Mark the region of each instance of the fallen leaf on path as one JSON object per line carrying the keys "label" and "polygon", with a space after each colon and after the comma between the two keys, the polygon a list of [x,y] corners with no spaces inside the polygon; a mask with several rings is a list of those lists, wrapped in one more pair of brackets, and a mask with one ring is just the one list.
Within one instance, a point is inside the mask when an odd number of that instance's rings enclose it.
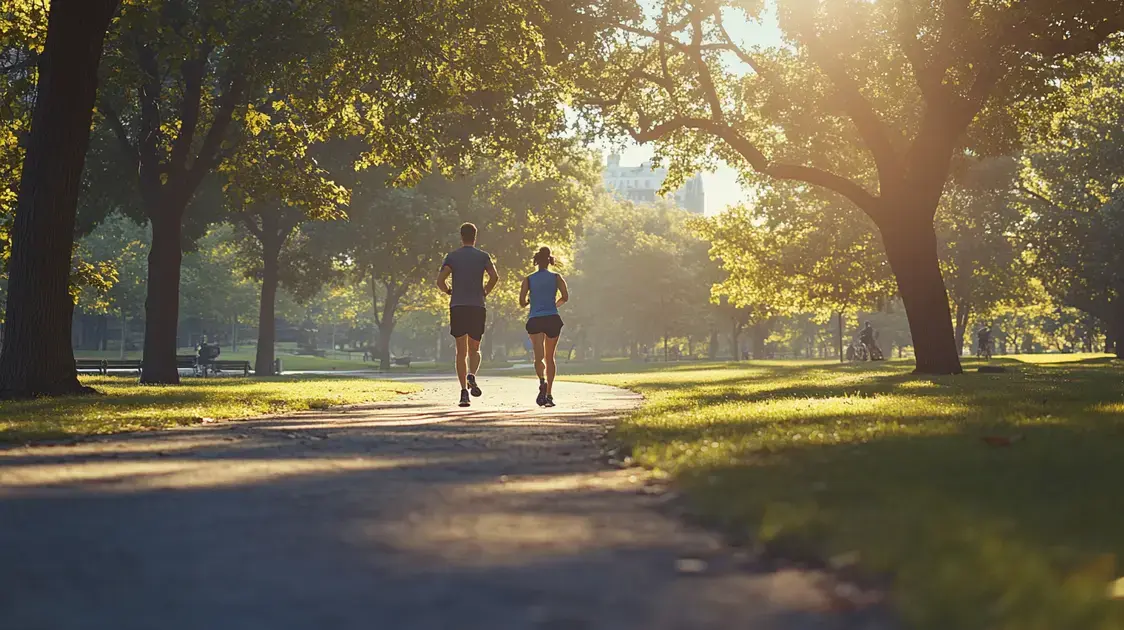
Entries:
{"label": "fallen leaf on path", "polygon": [[705,572],[708,566],[704,560],[693,558],[680,558],[676,560],[676,570],[682,574],[699,574]]}
{"label": "fallen leaf on path", "polygon": [[981,438],[983,442],[992,447],[1008,447],[1024,439],[1024,435],[1020,434],[1009,437],[1001,436],[985,436]]}

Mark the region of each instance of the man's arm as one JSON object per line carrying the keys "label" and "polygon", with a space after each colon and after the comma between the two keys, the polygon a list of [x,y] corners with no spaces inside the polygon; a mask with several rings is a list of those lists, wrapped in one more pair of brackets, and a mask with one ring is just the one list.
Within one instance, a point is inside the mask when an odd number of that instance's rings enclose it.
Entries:
{"label": "man's arm", "polygon": [[556,300],[556,307],[561,306],[567,302],[569,298],[568,290],[568,286],[564,278],[560,274],[556,276],[557,278],[557,287],[560,293],[560,297]]}
{"label": "man's arm", "polygon": [[488,265],[485,270],[489,278],[484,288],[484,292],[485,296],[489,295],[499,281],[499,275],[495,266],[494,262],[490,260]]}
{"label": "man's arm", "polygon": [[443,265],[436,280],[436,285],[444,294],[451,295],[452,291],[448,283],[448,279],[452,272],[452,268],[447,264]]}

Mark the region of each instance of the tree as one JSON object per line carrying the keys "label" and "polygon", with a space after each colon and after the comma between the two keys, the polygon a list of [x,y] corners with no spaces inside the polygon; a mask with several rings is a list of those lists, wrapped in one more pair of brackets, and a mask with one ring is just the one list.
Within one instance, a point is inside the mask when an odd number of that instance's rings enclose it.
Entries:
{"label": "tree", "polygon": [[440,188],[423,179],[417,187],[406,189],[385,188],[383,174],[372,172],[354,189],[352,201],[348,208],[348,221],[329,227],[324,236],[344,245],[341,255],[353,265],[356,279],[365,279],[370,293],[373,318],[378,332],[374,353],[384,370],[390,368],[390,343],[400,309],[413,293],[430,290],[427,280],[436,272],[444,256],[449,235],[455,233],[459,222],[451,199],[441,194]]}
{"label": "tree", "polygon": [[1032,3],[993,3],[958,0],[904,0],[897,2],[865,2],[850,0],[776,0],[783,44],[777,47],[747,46],[732,37],[725,24],[730,19],[755,19],[765,3],[705,2],[664,2],[646,15],[617,25],[618,46],[603,66],[606,76],[588,86],[587,112],[630,134],[638,142],[656,142],[658,155],[671,159],[674,176],[664,184],[672,188],[686,175],[718,158],[740,168],[747,179],[791,180],[833,190],[865,212],[879,229],[910,322],[919,373],[960,373],[947,295],[940,270],[934,218],[954,157],[970,147],[977,152],[1009,152],[1017,139],[1017,125],[1058,88],[1056,78],[1070,72],[1124,27],[1124,5],[1114,0],[1060,0]]}
{"label": "tree", "polygon": [[412,1],[367,2],[316,0],[295,4],[264,0],[165,0],[158,11],[139,5],[128,11],[112,47],[112,86],[103,102],[105,117],[137,174],[146,214],[153,226],[143,381],[175,383],[175,323],[182,223],[193,195],[207,176],[223,166],[242,139],[269,125],[280,111],[290,112],[292,133],[311,144],[326,130],[337,136],[360,134],[368,145],[360,166],[390,164],[406,184],[435,169],[452,169],[471,156],[527,156],[543,150],[542,140],[561,129],[564,121],[557,104],[571,92],[568,68],[582,67],[576,55],[595,46],[602,13],[571,9],[551,11],[535,0],[480,4],[459,0],[443,0],[423,7]]}
{"label": "tree", "polygon": [[1013,195],[1017,164],[1012,159],[993,159],[967,165],[964,172],[949,182],[936,218],[943,275],[947,283],[954,316],[954,331],[958,353],[963,351],[966,330],[972,317],[987,318],[999,304],[1015,305],[1026,293],[1029,270],[1023,260],[1023,246],[1019,234],[1023,214]]}
{"label": "tree", "polygon": [[1062,86],[1070,97],[1065,108],[1033,135],[1020,183],[1027,210],[1026,236],[1030,245],[1034,272],[1050,295],[1066,306],[1075,307],[1101,320],[1119,357],[1124,358],[1124,253],[1119,244],[1124,241],[1124,154],[1120,153],[1124,135],[1124,109],[1118,95],[1124,83],[1124,67],[1116,60]]}
{"label": "tree", "polygon": [[74,303],[69,290],[71,252],[80,185],[97,88],[97,71],[109,22],[118,5],[118,0],[54,0],[49,14],[45,44],[39,63],[34,112],[21,172],[19,197],[12,232],[3,349],[0,353],[0,398],[84,393],[92,390],[79,384],[70,343],[70,326]]}
{"label": "tree", "polygon": [[698,282],[685,256],[696,238],[688,226],[686,212],[666,205],[638,205],[603,195],[583,224],[575,250],[574,266],[578,272],[570,281],[572,295],[576,296],[572,312],[598,356],[604,348],[626,349],[633,358],[638,358],[642,346],[680,335],[690,328],[695,305],[705,303],[707,285]]}
{"label": "tree", "polygon": [[86,311],[96,310],[117,315],[121,324],[120,358],[125,359],[130,319],[138,316],[142,313],[145,290],[146,260],[150,237],[147,230],[123,215],[117,214],[110,216],[90,233],[80,240],[77,250],[77,259],[106,265],[113,270],[113,280],[104,293],[86,290],[79,304]]}
{"label": "tree", "polygon": [[775,183],[763,190],[754,206],[735,208],[702,224],[703,234],[712,244],[712,256],[719,259],[728,276],[718,287],[719,294],[728,295],[734,304],[744,307],[756,305],[758,319],[788,313],[793,309],[817,312],[823,320],[834,317],[837,321],[837,346],[841,361],[843,356],[843,323],[848,312],[884,303],[893,293],[892,278],[885,255],[868,220],[838,197],[813,188],[785,183]]}

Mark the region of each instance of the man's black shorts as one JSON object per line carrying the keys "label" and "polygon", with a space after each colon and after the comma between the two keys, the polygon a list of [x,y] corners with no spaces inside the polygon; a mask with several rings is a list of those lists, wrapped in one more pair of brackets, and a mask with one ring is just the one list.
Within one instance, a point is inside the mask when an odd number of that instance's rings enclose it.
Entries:
{"label": "man's black shorts", "polygon": [[550,315],[531,318],[527,321],[526,330],[529,334],[545,333],[548,338],[554,339],[559,337],[564,324],[559,315]]}
{"label": "man's black shorts", "polygon": [[486,325],[486,308],[477,306],[452,306],[450,310],[450,334],[455,337],[468,336],[477,341],[481,341]]}

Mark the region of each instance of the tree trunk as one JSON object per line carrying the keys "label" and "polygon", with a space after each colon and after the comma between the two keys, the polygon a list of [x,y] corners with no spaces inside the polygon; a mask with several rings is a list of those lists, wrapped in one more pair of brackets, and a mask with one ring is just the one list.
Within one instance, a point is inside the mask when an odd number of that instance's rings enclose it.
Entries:
{"label": "tree trunk", "polygon": [[238,352],[238,327],[239,323],[237,314],[232,318],[231,333],[231,338],[232,352]]}
{"label": "tree trunk", "polygon": [[741,326],[736,322],[734,322],[731,328],[730,341],[731,351],[733,356],[733,360],[737,362],[741,360],[740,343]]}
{"label": "tree trunk", "polygon": [[54,0],[51,6],[44,52],[40,57],[35,109],[21,176],[20,190],[12,233],[4,343],[0,358],[0,398],[20,398],[93,392],[78,383],[71,340],[71,328],[74,305],[68,289],[75,222],[81,177],[88,145],[97,83],[97,75],[105,34],[119,0]]}
{"label": "tree trunk", "polygon": [[962,301],[956,304],[955,325],[954,334],[956,347],[958,356],[963,356],[965,335],[970,316],[971,306]]}
{"label": "tree trunk", "polygon": [[841,312],[837,312],[837,343],[840,363],[845,362],[845,356],[843,346],[843,320],[844,314]]}
{"label": "tree trunk", "polygon": [[121,325],[120,344],[119,357],[122,361],[126,358],[128,335],[128,321],[126,312],[123,308],[120,310],[121,320]]}
{"label": "tree trunk", "polygon": [[279,256],[280,248],[271,243],[263,242],[263,270],[261,296],[259,308],[258,336],[255,360],[255,376],[270,376],[275,374],[275,357],[276,323],[275,315],[276,297],[279,279]]}
{"label": "tree trunk", "polygon": [[180,280],[182,256],[181,242],[182,226],[181,222],[182,208],[166,208],[151,214],[152,242],[148,258],[147,293],[145,306],[146,320],[141,382],[148,384],[176,384],[180,381],[176,363]]}
{"label": "tree trunk", "polygon": [[393,313],[388,316],[384,316],[381,324],[378,328],[378,336],[376,350],[376,355],[379,359],[380,363],[380,369],[387,372],[391,367],[391,359],[390,344],[396,322]]}
{"label": "tree trunk", "polygon": [[925,216],[897,215],[881,222],[880,229],[885,249],[895,275],[910,327],[916,359],[915,373],[936,375],[963,373],[956,347],[952,320],[947,293],[940,270],[935,230],[930,217]]}
{"label": "tree trunk", "polygon": [[719,341],[718,327],[712,324],[710,332],[710,336],[708,356],[711,360],[715,360],[717,357]]}
{"label": "tree trunk", "polygon": [[769,326],[768,322],[759,322],[753,324],[751,328],[752,336],[751,342],[752,344],[752,353],[755,360],[767,359],[766,339],[768,335]]}

